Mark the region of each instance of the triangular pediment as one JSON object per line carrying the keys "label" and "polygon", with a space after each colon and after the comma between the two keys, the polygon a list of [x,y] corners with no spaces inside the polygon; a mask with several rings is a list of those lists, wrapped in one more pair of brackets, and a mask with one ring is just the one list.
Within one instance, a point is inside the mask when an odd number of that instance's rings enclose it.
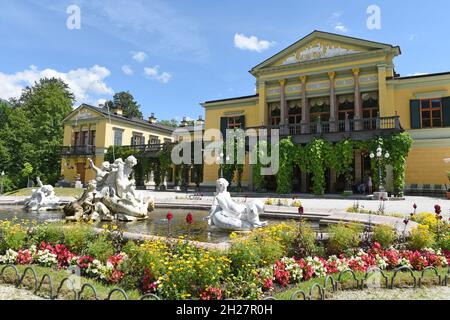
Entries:
{"label": "triangular pediment", "polygon": [[391,45],[334,34],[318,31],[314,32],[273,56],[251,70],[252,72],[266,68],[308,62],[318,60],[351,55],[355,55],[372,51],[398,48]]}
{"label": "triangular pediment", "polygon": [[76,121],[90,119],[102,117],[104,117],[104,114],[87,105],[83,104],[72,112],[68,117],[66,117],[65,121]]}

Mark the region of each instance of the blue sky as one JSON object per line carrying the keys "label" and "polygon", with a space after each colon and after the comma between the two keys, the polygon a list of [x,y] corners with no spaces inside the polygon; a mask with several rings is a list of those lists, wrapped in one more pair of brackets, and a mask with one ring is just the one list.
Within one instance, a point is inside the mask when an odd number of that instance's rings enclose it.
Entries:
{"label": "blue sky", "polygon": [[[18,95],[22,87],[42,76],[58,76],[70,83],[79,103],[86,102],[95,104],[99,101],[110,98],[114,92],[129,90],[139,102],[146,116],[154,112],[159,119],[181,118],[185,116],[196,118],[203,113],[200,102],[237,96],[254,94],[255,79],[247,72],[254,66],[316,29],[393,44],[401,46],[403,54],[396,59],[396,70],[402,75],[450,71],[450,43],[448,39],[450,2],[446,0],[434,1],[330,1],[318,0],[314,1],[286,0],[282,1],[244,0],[237,1],[189,0],[164,1],[160,0],[58,0],[0,0],[0,99]],[[81,9],[81,30],[69,30],[66,26],[68,6],[76,4]],[[369,30],[366,25],[369,5],[378,5],[381,10],[381,30]]]}

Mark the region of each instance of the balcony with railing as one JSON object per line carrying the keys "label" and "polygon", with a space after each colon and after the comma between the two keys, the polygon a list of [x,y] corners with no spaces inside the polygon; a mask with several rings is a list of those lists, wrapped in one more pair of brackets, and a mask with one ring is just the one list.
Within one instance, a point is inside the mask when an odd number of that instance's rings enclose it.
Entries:
{"label": "balcony with railing", "polygon": [[87,145],[85,146],[64,146],[62,149],[62,155],[65,156],[94,156],[96,152],[96,147],[91,145]]}
{"label": "balcony with railing", "polygon": [[334,142],[339,141],[346,138],[354,140],[365,140],[377,136],[381,136],[403,131],[400,122],[399,116],[394,116],[390,117],[381,117],[361,119],[347,119],[333,122],[327,121],[317,121],[312,123],[279,125],[275,126],[264,126],[252,129],[267,129],[269,135],[272,130],[279,130],[280,137],[284,137],[291,136],[295,142],[304,143],[309,141],[314,138],[322,138]]}

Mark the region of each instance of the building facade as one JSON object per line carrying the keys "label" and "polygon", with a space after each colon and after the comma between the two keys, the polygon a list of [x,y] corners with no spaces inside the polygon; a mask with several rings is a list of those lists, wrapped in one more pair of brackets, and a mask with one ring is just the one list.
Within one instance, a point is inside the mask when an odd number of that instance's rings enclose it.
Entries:
{"label": "building facade", "polygon": [[[343,139],[362,140],[407,131],[413,139],[413,146],[407,159],[406,189],[445,189],[448,182],[446,173],[450,168],[442,159],[450,157],[450,73],[432,74],[420,76],[402,77],[395,72],[394,59],[401,54],[400,47],[392,45],[318,31],[317,30],[253,68],[249,71],[256,79],[256,95],[206,102],[202,104],[205,110],[205,129],[224,129],[241,128],[279,128],[282,136],[291,136],[294,143],[303,144],[319,137],[335,143]],[[355,150],[354,173],[355,185],[366,179],[370,164],[369,154]],[[294,167],[294,191],[307,193],[310,189],[310,177]],[[329,170],[326,174],[327,192],[338,192],[343,188],[336,174]],[[218,164],[204,167],[204,185],[213,185],[219,174]],[[244,186],[252,187],[252,167],[245,165],[242,182]]]}
{"label": "building facade", "polygon": [[78,180],[84,184],[88,181],[95,178],[95,171],[91,168],[87,159],[90,157],[99,168],[104,161],[106,153],[111,146],[136,148],[137,151],[141,151],[147,148],[157,147],[165,143],[173,142],[172,135],[174,128],[156,123],[156,119],[153,114],[147,121],[139,119],[131,119],[123,116],[120,108],[109,111],[104,109],[83,104],[69,115],[64,122],[64,145],[62,153],[61,170],[61,175],[66,183],[73,183]]}

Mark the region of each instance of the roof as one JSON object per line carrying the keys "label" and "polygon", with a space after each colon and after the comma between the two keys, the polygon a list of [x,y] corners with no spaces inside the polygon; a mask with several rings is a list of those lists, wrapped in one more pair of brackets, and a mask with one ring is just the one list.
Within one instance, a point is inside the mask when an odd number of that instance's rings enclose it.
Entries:
{"label": "roof", "polygon": [[450,75],[450,72],[442,72],[440,73],[434,73],[418,75],[409,76],[401,77],[389,77],[388,80],[404,80],[409,79],[422,78],[438,76]]}
{"label": "roof", "polygon": [[259,97],[259,94],[254,94],[256,95],[252,95],[237,97],[224,99],[218,100],[207,101],[203,103],[205,104],[209,104],[223,102],[238,100],[248,99],[255,98]]}
{"label": "roof", "polygon": [[83,107],[88,108],[111,118],[141,125],[154,129],[164,131],[171,133],[176,129],[174,127],[158,124],[153,124],[141,119],[133,118],[128,118],[124,116],[114,114],[102,108],[96,107],[86,104],[82,104],[82,105],[72,112],[65,120],[69,118],[75,111]]}
{"label": "roof", "polygon": [[256,66],[249,71],[251,73],[265,66],[274,60],[278,59],[285,55],[287,51],[302,44],[303,42],[307,43],[306,42],[320,36],[338,38],[342,40],[358,41],[362,45],[377,47],[381,48],[398,48],[399,54],[401,54],[401,50],[399,46],[396,46],[389,44],[367,40],[365,39],[347,36],[339,34],[327,32],[316,30],[282,50],[277,53]]}

